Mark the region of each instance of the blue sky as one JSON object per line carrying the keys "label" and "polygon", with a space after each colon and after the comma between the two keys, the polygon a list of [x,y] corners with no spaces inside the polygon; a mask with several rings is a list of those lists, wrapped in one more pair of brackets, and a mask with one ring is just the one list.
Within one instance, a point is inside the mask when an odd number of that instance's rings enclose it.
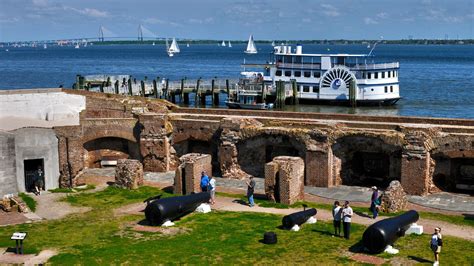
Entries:
{"label": "blue sky", "polygon": [[173,0],[169,1],[159,0],[94,0],[0,0],[0,41],[57,39],[66,38],[97,37],[100,25],[105,26],[105,37],[124,36],[136,37],[138,25],[143,24],[145,37],[170,37],[204,39],[246,39],[251,32],[258,39],[378,39],[381,35],[386,39],[403,39],[411,35],[415,38],[445,38],[446,33],[451,38],[474,38],[474,0],[392,0],[361,0],[357,1],[343,0],[294,0],[240,0],[236,1],[220,0],[203,0],[197,1]]}

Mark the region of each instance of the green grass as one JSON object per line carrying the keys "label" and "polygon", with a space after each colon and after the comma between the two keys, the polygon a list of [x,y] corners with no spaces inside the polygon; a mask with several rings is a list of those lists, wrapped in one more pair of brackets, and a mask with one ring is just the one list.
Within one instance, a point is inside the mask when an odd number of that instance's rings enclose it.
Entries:
{"label": "green grass", "polygon": [[[166,197],[172,196],[155,188],[145,187],[132,191],[109,187],[103,191],[92,193],[79,193],[68,196],[65,200],[75,205],[93,207],[92,211],[68,216],[64,219],[4,227],[0,227],[0,247],[8,247],[14,245],[9,238],[12,231],[26,231],[30,234],[25,242],[26,253],[37,253],[45,248],[57,249],[60,253],[49,261],[51,264],[76,265],[131,264],[135,265],[164,264],[188,264],[192,265],[227,264],[355,264],[350,258],[349,250],[357,249],[365,226],[353,224],[352,237],[349,241],[331,236],[332,224],[323,222],[302,226],[302,230],[297,233],[279,229],[282,216],[269,214],[225,212],[212,212],[208,214],[191,214],[178,221],[173,229],[179,229],[183,231],[175,235],[167,235],[158,233],[138,232],[131,229],[132,225],[143,219],[144,215],[113,216],[113,209],[130,203],[141,202],[146,198],[161,193]],[[400,255],[378,255],[388,261],[409,260],[412,255],[416,261],[425,261],[426,266],[432,262],[432,254],[428,247],[429,235],[403,237],[396,242],[396,247],[400,249]],[[454,265],[468,265],[474,261],[474,243],[454,237],[444,236],[444,245],[440,262]],[[275,231],[278,235],[278,243],[274,245],[265,245],[259,242],[266,231]]]}
{"label": "green grass", "polygon": [[90,185],[90,184],[85,187],[67,188],[62,188],[50,189],[49,191],[53,193],[73,193],[85,191],[90,190],[92,190],[96,188],[95,185]]}
{"label": "green grass", "polygon": [[[419,211],[420,218],[446,222],[457,225],[474,227],[474,219],[466,216],[456,215],[450,215],[423,211]],[[332,210],[332,205],[330,204],[318,203],[303,201],[288,205],[280,203],[276,203],[265,199],[258,198],[254,198],[255,203],[260,207],[285,209],[292,208],[302,208],[304,203],[311,208],[321,209],[328,210]],[[242,200],[247,201],[247,197],[241,194],[223,193],[218,192],[217,195],[223,196],[227,197],[238,198]],[[352,206],[354,212],[359,213],[367,214],[371,215],[367,207],[362,207]],[[384,216],[391,217],[399,215],[405,212],[391,213],[385,213],[379,212],[379,216]]]}
{"label": "green grass", "polygon": [[36,211],[36,203],[35,199],[28,195],[24,193],[20,193],[19,195],[21,199],[25,202],[28,207],[32,212]]}

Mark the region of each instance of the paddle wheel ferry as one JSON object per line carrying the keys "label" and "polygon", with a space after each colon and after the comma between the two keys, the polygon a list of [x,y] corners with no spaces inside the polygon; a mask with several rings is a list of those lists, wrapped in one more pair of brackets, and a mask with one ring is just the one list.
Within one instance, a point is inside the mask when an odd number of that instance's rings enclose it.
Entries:
{"label": "paddle wheel ferry", "polygon": [[[400,99],[398,74],[399,62],[381,63],[374,63],[371,54],[305,54],[301,45],[297,45],[293,51],[291,46],[275,46],[272,55],[272,62],[265,64],[244,64],[244,67],[264,67],[262,74],[265,86],[269,88],[275,88],[276,81],[290,82],[295,79],[297,85],[296,96],[301,101],[307,101],[313,103],[347,104],[354,103],[358,105],[393,105]],[[267,101],[272,99],[267,97]]]}

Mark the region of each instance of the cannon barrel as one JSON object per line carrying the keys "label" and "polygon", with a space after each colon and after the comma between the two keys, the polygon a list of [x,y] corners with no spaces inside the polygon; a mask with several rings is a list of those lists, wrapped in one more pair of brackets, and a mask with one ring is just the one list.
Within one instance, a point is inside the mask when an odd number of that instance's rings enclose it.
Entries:
{"label": "cannon barrel", "polygon": [[395,217],[385,219],[377,222],[369,226],[365,231],[363,235],[363,245],[368,249],[370,253],[379,253],[386,249],[386,245],[392,245],[399,237],[404,236],[405,231],[409,228],[411,224],[416,222],[419,218],[419,213],[411,209],[410,211]]}
{"label": "cannon barrel", "polygon": [[317,211],[315,208],[311,208],[305,210],[293,213],[289,215],[284,216],[282,220],[283,227],[289,229],[293,227],[295,224],[300,225],[304,223],[312,216],[316,215]]}
{"label": "cannon barrel", "polygon": [[189,213],[194,211],[201,203],[207,203],[210,199],[210,192],[204,192],[183,196],[179,196],[167,198],[158,199],[153,201],[146,206],[145,211],[145,216],[148,221],[153,225],[160,225],[168,220],[172,221]]}

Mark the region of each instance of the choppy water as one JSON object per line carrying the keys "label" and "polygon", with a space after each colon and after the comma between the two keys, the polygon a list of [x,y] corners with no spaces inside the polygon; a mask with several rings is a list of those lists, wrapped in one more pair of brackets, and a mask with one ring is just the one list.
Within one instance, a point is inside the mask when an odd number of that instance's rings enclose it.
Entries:
{"label": "choppy water", "polygon": [[[130,74],[140,79],[147,75],[150,79],[157,76],[178,80],[185,76],[189,78],[236,78],[242,70],[241,65],[245,59],[247,63],[261,63],[270,59],[271,45],[257,44],[260,53],[256,55],[246,55],[242,52],[246,46],[237,44],[231,48],[219,46],[215,45],[193,45],[188,48],[181,44],[181,53],[171,59],[167,56],[163,45],[97,46],[75,49],[71,47],[27,48],[9,48],[9,52],[0,49],[0,89],[8,89],[57,87],[61,84],[69,88],[74,81],[76,74],[86,75],[91,74]],[[306,105],[288,106],[285,109],[297,111],[353,113],[362,114],[443,117],[450,117],[474,119],[474,46],[448,46],[379,45],[375,51],[376,59],[380,61],[400,61],[399,77],[402,100],[395,107],[360,107],[356,108]],[[326,53],[329,48],[331,53],[368,53],[368,48],[363,45],[303,45],[304,53]]]}

